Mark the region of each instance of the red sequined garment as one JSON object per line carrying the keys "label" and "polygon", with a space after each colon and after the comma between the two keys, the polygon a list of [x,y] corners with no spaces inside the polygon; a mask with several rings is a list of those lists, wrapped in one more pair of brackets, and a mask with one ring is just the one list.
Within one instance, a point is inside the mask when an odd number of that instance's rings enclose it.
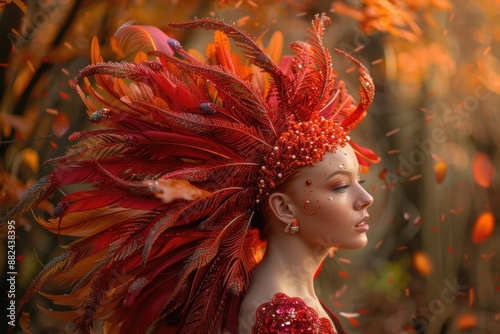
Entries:
{"label": "red sequined garment", "polygon": [[[330,320],[326,318],[320,318],[317,312],[312,308],[307,306],[303,300],[297,297],[289,297],[283,293],[277,293],[270,302],[262,304],[258,309],[256,313],[256,322],[252,329],[252,334],[275,333],[279,333],[283,334],[288,333],[333,334],[337,334]],[[336,327],[340,334],[344,333],[340,323],[334,315],[329,312]]]}

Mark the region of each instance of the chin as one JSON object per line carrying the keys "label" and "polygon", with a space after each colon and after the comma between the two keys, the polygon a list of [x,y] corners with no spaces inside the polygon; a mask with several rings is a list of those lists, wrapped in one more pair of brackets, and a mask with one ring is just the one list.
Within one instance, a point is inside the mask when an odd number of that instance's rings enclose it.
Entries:
{"label": "chin", "polygon": [[365,235],[365,237],[352,243],[347,244],[340,248],[351,250],[361,249],[365,247],[368,243],[368,240]]}

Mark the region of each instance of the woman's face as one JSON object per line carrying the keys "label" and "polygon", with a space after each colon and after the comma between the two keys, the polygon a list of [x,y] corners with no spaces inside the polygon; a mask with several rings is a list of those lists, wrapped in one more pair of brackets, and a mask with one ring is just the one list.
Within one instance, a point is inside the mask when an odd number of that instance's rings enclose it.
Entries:
{"label": "woman's face", "polygon": [[308,242],[326,247],[336,247],[348,249],[355,249],[363,247],[367,244],[366,232],[368,228],[366,221],[368,217],[367,208],[372,204],[373,199],[360,184],[360,168],[353,150],[349,144],[344,147],[338,147],[335,153],[327,153],[324,159],[313,166],[301,168],[293,178],[292,184],[288,187],[286,193],[289,197],[300,227],[299,235]]}

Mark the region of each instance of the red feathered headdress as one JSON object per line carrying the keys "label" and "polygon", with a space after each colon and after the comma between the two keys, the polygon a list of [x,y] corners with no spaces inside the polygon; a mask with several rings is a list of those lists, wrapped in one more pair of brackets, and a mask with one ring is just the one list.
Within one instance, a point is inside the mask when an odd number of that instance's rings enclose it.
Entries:
{"label": "red feathered headdress", "polygon": [[[111,333],[137,333],[151,326],[154,333],[212,333],[221,328],[228,298],[244,291],[262,243],[250,222],[259,202],[298,167],[312,164],[324,158],[325,153],[345,144],[349,128],[362,119],[373,99],[374,85],[365,68],[349,56],[360,67],[360,102],[356,105],[333,69],[329,52],[322,44],[324,26],[329,20],[324,14],[314,20],[307,41],[290,44],[296,55],[277,61],[281,50],[271,49],[267,53],[243,32],[218,20],[200,19],[170,25],[175,28],[215,30],[214,42],[208,45],[205,58],[195,51],[186,52],[178,42],[152,27],[127,26],[116,33],[119,40],[142,50],[137,54],[134,62],[106,63],[100,58],[97,42],[93,43],[92,64],[81,71],[75,81],[75,87],[88,108],[91,121],[102,126],[100,130],[75,133],[69,139],[79,141],[63,156],[52,160],[55,170],[32,187],[9,215],[14,218],[31,209],[62,185],[87,184],[89,189],[66,195],[57,206],[52,219],[39,221],[45,228],[58,234],[79,237],[63,254],[50,262],[37,277],[20,303],[21,308],[46,282],[56,280],[72,287],[70,295],[44,295],[55,303],[70,307],[68,312],[45,312],[73,322],[74,332],[87,333],[98,323]],[[372,152],[352,144],[363,165],[378,159]],[[231,52],[229,38],[242,49],[246,60]],[[281,35],[274,34],[272,45],[280,45]],[[83,81],[87,94],[77,85]],[[148,43],[137,44],[145,37]]]}

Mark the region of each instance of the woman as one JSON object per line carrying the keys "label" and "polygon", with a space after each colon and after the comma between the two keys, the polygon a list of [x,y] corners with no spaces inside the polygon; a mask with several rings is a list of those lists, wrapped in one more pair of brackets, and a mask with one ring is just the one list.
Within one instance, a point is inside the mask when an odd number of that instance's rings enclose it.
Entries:
{"label": "woman", "polygon": [[[256,267],[240,309],[239,333],[249,333],[253,325],[252,333],[268,333],[269,326],[280,328],[282,323],[297,322],[286,326],[295,330],[309,328],[311,322],[321,324],[320,318],[325,319],[321,328],[328,333],[343,333],[343,329],[338,321],[319,300],[314,292],[313,279],[315,274],[331,247],[355,249],[365,246],[367,242],[366,233],[368,226],[365,222],[368,218],[367,208],[374,200],[359,184],[359,166],[352,148],[347,145],[334,153],[327,153],[324,159],[315,165],[301,168],[278,189],[270,195],[263,210],[269,234],[265,257]],[[306,321],[298,321],[299,316],[291,317],[300,310],[307,313]],[[256,313],[259,320],[255,327]],[[277,318],[272,315],[277,313],[281,315]],[[301,298],[292,300],[289,296]],[[290,226],[290,222],[295,222],[295,226]],[[333,328],[329,318],[335,323]],[[274,296],[275,302],[269,303]]]}
{"label": "woman", "polygon": [[[359,163],[366,167],[369,161],[377,161],[376,155],[352,142],[347,135],[349,129],[362,119],[373,98],[373,83],[363,66],[353,59],[360,68],[360,103],[356,105],[333,69],[329,52],[322,44],[324,26],[330,20],[324,14],[314,19],[308,42],[297,42],[290,45],[297,56],[282,58],[278,65],[282,36],[275,32],[267,49],[272,57],[242,31],[217,20],[199,19],[171,25],[175,28],[214,30],[214,42],[206,47],[206,57],[195,51],[186,52],[178,42],[152,27],[127,26],[120,29],[116,37],[126,51],[139,49],[134,62],[103,63],[96,40],[92,44],[92,64],[81,71],[75,81],[75,88],[87,106],[91,121],[102,126],[99,130],[72,134],[70,140],[80,140],[66,155],[53,160],[55,170],[32,187],[8,216],[17,217],[33,207],[60,187],[70,184],[85,184],[88,188],[64,196],[59,202],[51,219],[38,221],[52,232],[79,238],[59,256],[45,266],[19,304],[19,311],[49,280],[71,287],[67,295],[45,295],[56,304],[68,307],[68,312],[47,312],[68,322],[72,332],[141,333],[236,333],[269,333],[274,325],[293,333],[299,328],[308,333],[343,331],[339,323],[316,298],[312,286],[312,276],[331,246],[358,248],[366,243],[366,209],[373,199],[358,185]],[[279,308],[278,304],[287,306],[291,317],[300,316],[303,322],[283,318],[278,324],[266,311]],[[242,48],[247,62],[230,51],[229,38]]]}

